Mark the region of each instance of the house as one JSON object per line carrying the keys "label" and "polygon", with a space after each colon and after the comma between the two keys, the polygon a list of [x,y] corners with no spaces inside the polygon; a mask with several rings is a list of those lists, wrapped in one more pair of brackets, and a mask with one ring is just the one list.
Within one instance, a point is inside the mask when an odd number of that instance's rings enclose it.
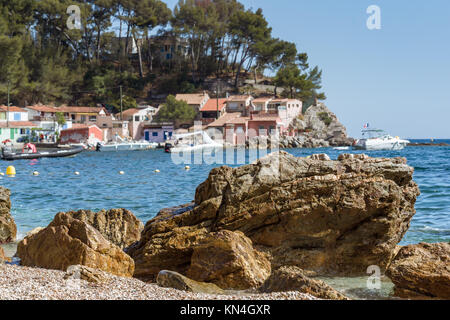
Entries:
{"label": "house", "polygon": [[268,102],[267,109],[262,112],[277,113],[283,122],[286,129],[298,115],[302,113],[302,101],[295,99],[273,99]]}
{"label": "house", "polygon": [[207,125],[206,130],[207,134],[214,140],[219,141],[223,141],[225,136],[225,129],[226,123],[232,120],[241,116],[241,113],[237,112],[238,113],[225,113],[218,119],[211,123]]}
{"label": "house", "polygon": [[151,142],[160,143],[162,143],[171,138],[174,134],[175,129],[174,128],[174,124],[172,123],[148,123],[143,125],[144,140]]}
{"label": "house", "polygon": [[200,110],[202,124],[205,125],[213,122],[217,119],[224,115],[226,103],[228,99],[226,98],[221,98],[217,99],[209,99],[207,102]]}
{"label": "house", "polygon": [[152,37],[153,46],[157,46],[159,53],[161,62],[170,62],[179,58],[183,58],[187,56],[188,52],[189,45],[187,40],[176,36],[170,35],[164,35]]}
{"label": "house", "polygon": [[252,102],[254,98],[250,95],[235,95],[229,97],[226,103],[226,112],[239,112],[246,116],[251,110],[248,109],[252,107]]}
{"label": "house", "polygon": [[193,107],[196,112],[198,112],[203,108],[210,98],[208,94],[205,92],[201,93],[189,94],[177,94],[175,98],[176,100],[181,101],[185,101],[189,106]]}
{"label": "house", "polygon": [[0,136],[1,142],[8,139],[16,143],[20,138],[31,135],[31,129],[35,127],[35,124],[28,119],[28,112],[24,109],[14,106],[6,107],[8,106],[0,106]]}
{"label": "house", "polygon": [[113,141],[116,136],[118,136],[122,138],[129,137],[129,131],[128,127],[129,123],[128,121],[124,121],[117,119],[112,114],[107,116],[99,117],[97,119],[96,125],[102,130],[103,134],[103,141],[107,142],[108,141]]}
{"label": "house", "polygon": [[73,123],[90,125],[92,124],[96,124],[98,117],[106,116],[110,113],[103,107],[76,106],[62,106],[55,109],[59,110],[58,111],[63,113],[65,118]]}
{"label": "house", "polygon": [[268,113],[260,113],[256,112],[251,114],[250,118],[247,125],[248,131],[247,138],[251,139],[258,136],[261,137],[266,137],[270,136],[277,135],[277,136],[286,134],[286,128],[283,122],[280,117],[276,114]]}
{"label": "house", "polygon": [[[39,104],[31,106],[24,107],[28,114],[28,118],[35,123],[36,127],[42,129],[42,131],[48,131],[52,132],[57,131],[60,126],[57,121],[56,113],[61,111],[56,108],[52,106],[48,106]],[[62,129],[66,129],[71,128],[72,124],[71,120],[66,119],[66,123],[60,127]]]}
{"label": "house", "polygon": [[275,98],[271,97],[259,97],[261,98],[257,98],[252,101],[253,106],[252,111],[265,112],[267,112],[269,102],[273,100]]}
{"label": "house", "polygon": [[142,108],[132,108],[116,114],[116,118],[121,119],[128,122],[128,134],[132,139],[137,140],[141,140],[144,136],[143,128],[144,129],[143,125],[152,121],[153,117],[156,113],[157,109],[151,106],[146,106]]}
{"label": "house", "polygon": [[87,143],[93,145],[95,145],[103,140],[103,132],[100,128],[94,125],[75,124],[72,128],[68,129],[62,130],[60,134],[60,140],[61,144],[82,143]]}

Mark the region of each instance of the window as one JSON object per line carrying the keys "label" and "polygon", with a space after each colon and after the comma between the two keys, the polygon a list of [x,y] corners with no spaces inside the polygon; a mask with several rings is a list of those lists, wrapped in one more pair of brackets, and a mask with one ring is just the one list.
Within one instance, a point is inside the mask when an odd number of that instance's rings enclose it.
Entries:
{"label": "window", "polygon": [[140,116],[138,115],[134,117],[135,121],[138,122],[140,121]]}
{"label": "window", "polygon": [[21,128],[20,130],[20,134],[22,135],[26,134],[26,129]]}
{"label": "window", "polygon": [[71,114],[71,119],[74,121],[76,119],[76,115],[75,114]]}
{"label": "window", "polygon": [[98,119],[97,118],[96,116],[89,116],[89,121],[94,122]]}
{"label": "window", "polygon": [[159,136],[158,135],[158,132],[152,132],[152,136],[155,137]]}
{"label": "window", "polygon": [[20,121],[21,119],[21,114],[19,113],[14,113],[13,118],[14,116],[14,121]]}
{"label": "window", "polygon": [[82,123],[86,122],[86,116],[84,115],[81,116],[81,121]]}

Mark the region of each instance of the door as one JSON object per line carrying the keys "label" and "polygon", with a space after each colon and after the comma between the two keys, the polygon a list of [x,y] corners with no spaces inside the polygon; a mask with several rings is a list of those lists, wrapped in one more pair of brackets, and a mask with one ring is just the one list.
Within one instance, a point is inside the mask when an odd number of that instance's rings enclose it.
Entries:
{"label": "door", "polygon": [[12,140],[13,142],[14,138],[14,129],[12,128],[10,128],[10,140]]}
{"label": "door", "polygon": [[150,136],[149,131],[145,131],[145,139],[146,141],[150,141]]}

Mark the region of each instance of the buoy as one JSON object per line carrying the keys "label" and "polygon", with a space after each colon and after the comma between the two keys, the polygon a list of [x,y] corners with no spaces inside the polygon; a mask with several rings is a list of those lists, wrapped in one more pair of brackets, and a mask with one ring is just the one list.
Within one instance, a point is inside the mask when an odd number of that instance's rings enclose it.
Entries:
{"label": "buoy", "polygon": [[157,169],[153,172],[157,173],[160,173],[160,170]]}
{"label": "buoy", "polygon": [[16,171],[14,166],[9,166],[8,168],[7,166],[6,173],[6,174],[12,176],[16,175]]}
{"label": "buoy", "polygon": [[119,171],[120,176],[121,175],[124,175],[126,173],[123,171]]}
{"label": "buoy", "polygon": [[185,170],[190,170],[190,166],[185,166]]}
{"label": "buoy", "polygon": [[77,171],[73,173],[76,175],[80,175],[81,174]]}
{"label": "buoy", "polygon": [[38,176],[40,173],[38,171],[34,171],[33,174],[34,176]]}

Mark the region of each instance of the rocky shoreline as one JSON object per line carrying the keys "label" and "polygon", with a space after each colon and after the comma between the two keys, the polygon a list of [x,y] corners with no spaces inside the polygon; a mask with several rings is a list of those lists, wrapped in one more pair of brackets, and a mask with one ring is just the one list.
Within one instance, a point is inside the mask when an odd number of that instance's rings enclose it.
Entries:
{"label": "rocky shoreline", "polygon": [[[0,269],[5,276],[0,278],[0,299],[290,299],[321,299],[348,300],[345,295],[316,278],[326,276],[367,276],[368,267],[375,266],[395,283],[395,295],[402,298],[450,299],[450,244],[421,244],[404,247],[398,246],[415,212],[414,205],[420,189],[412,179],[413,171],[404,158],[371,158],[365,155],[341,154],[336,162],[321,154],[299,159],[285,152],[276,152],[248,165],[237,168],[221,167],[212,170],[207,180],[198,186],[194,202],[163,210],[144,225],[128,210],[120,209],[58,213],[48,227],[32,231],[18,244],[17,253],[21,266],[2,264],[4,253],[0,248]],[[1,242],[9,242],[15,227],[11,225],[9,190],[0,188]],[[78,280],[78,290],[66,290],[67,280]]]}

